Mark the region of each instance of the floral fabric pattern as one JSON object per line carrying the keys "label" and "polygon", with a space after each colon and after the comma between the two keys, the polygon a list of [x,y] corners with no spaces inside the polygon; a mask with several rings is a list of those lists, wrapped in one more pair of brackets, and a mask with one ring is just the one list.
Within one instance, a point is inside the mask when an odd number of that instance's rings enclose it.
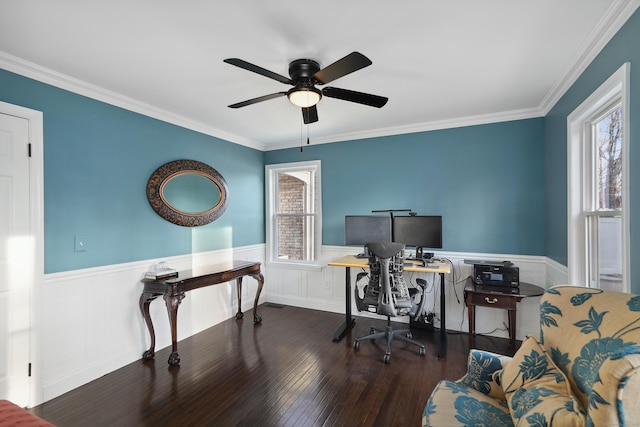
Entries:
{"label": "floral fabric pattern", "polygon": [[453,381],[443,380],[436,387],[426,405],[422,419],[422,425],[432,427],[469,427],[473,426],[508,427],[514,427],[505,402],[497,400],[475,389]]}
{"label": "floral fabric pattern", "polygon": [[558,426],[619,427],[640,427],[640,320],[640,296],[618,292],[564,285],[547,289],[540,301],[540,341],[528,336],[513,358],[476,350],[470,350],[466,375],[457,381],[442,380],[432,393],[423,413],[423,426],[441,427],[474,426],[523,426],[546,427]]}
{"label": "floral fabric pattern", "polygon": [[509,415],[499,408],[489,403],[465,396],[459,396],[455,401],[454,405],[457,411],[456,418],[463,426],[476,426],[485,423],[492,426],[499,425],[510,425],[510,419]]}
{"label": "floral fabric pattern", "polygon": [[[627,381],[624,375],[640,362],[638,347],[640,340],[640,296],[604,290],[567,286],[558,286],[546,291],[541,304],[541,332],[542,342],[561,371],[567,375],[575,394],[588,414],[588,425],[623,425],[622,403],[618,396]],[[546,309],[542,315],[542,304]]]}
{"label": "floral fabric pattern", "polygon": [[467,365],[467,374],[459,380],[457,382],[465,386],[470,387],[497,399],[505,401],[504,394],[500,385],[497,381],[496,373],[501,372],[503,366],[512,358],[489,352],[472,349],[469,353]]}
{"label": "floral fabric pattern", "polygon": [[567,379],[563,373],[554,363],[537,340],[531,336],[526,338],[522,345],[511,361],[502,372],[501,381],[513,421],[516,426],[533,424],[544,425],[581,426],[586,426],[586,417],[580,405],[574,397]]}

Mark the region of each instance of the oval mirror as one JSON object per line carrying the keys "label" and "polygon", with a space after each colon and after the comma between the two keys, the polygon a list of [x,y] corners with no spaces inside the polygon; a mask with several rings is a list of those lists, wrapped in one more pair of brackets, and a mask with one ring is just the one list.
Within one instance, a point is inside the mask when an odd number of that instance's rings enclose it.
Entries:
{"label": "oval mirror", "polygon": [[153,209],[164,219],[181,226],[198,226],[207,224],[218,218],[226,209],[228,202],[228,191],[226,182],[220,173],[208,165],[194,160],[177,160],[165,164],[158,168],[151,176],[147,185],[147,197]]}
{"label": "oval mirror", "polygon": [[196,214],[203,213],[213,208],[219,203],[220,197],[220,190],[216,183],[206,176],[199,173],[180,173],[166,180],[161,190],[161,196],[167,204],[184,213],[189,214]]}

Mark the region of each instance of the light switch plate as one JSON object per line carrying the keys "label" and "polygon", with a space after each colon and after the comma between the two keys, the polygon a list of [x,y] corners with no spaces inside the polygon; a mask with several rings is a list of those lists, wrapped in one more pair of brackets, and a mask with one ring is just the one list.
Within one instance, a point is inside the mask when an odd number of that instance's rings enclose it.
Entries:
{"label": "light switch plate", "polygon": [[86,237],[82,236],[75,236],[75,252],[84,252],[88,250],[88,241]]}

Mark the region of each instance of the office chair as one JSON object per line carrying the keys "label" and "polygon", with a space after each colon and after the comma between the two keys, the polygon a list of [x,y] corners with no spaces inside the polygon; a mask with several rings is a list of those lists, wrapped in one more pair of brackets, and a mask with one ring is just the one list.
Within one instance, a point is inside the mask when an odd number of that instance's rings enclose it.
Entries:
{"label": "office chair", "polygon": [[366,243],[369,252],[370,280],[364,291],[364,297],[360,298],[356,291],[356,304],[359,311],[375,312],[387,316],[387,324],[384,331],[379,331],[372,327],[369,335],[354,339],[353,348],[358,351],[361,341],[385,338],[387,343],[386,352],[383,359],[386,364],[390,363],[391,357],[391,342],[395,339],[413,344],[419,347],[419,355],[424,356],[426,351],[424,345],[412,339],[412,335],[409,329],[394,330],[391,326],[391,317],[411,315],[417,318],[424,307],[424,288],[420,304],[415,304],[403,277],[404,257],[404,243]]}

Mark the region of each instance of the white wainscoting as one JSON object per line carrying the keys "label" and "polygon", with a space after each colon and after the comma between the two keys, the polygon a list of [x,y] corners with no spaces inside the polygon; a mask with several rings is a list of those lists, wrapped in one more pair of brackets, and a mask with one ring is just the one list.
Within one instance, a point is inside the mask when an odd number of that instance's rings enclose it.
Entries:
{"label": "white wainscoting", "polygon": [[[324,268],[320,271],[295,270],[276,267],[272,265],[267,265],[266,299],[270,302],[341,313],[345,313],[345,268],[325,266],[328,262],[339,257],[355,253],[355,249],[341,246],[324,246],[322,256]],[[510,260],[520,268],[520,280],[546,288],[553,284],[560,283],[561,272],[554,272],[555,282],[549,282],[546,257],[498,254],[458,253],[439,252],[435,256],[450,260],[453,266],[454,274],[446,276],[446,326],[448,330],[468,332],[468,315],[463,299],[464,280],[471,275],[473,266],[464,263],[464,259],[495,261]],[[508,338],[506,327],[508,320],[506,311],[482,307],[477,307],[476,312],[476,331],[494,336]],[[527,335],[539,335],[539,297],[523,299],[518,308],[516,337],[521,340]],[[415,283],[415,278],[422,277],[430,283],[427,306],[439,316],[439,275],[431,274],[405,273],[405,279]],[[377,317],[373,314],[358,312],[352,297],[352,314],[363,317]],[[352,283],[355,284],[356,269],[351,269]],[[398,319],[408,323],[408,317]],[[439,318],[434,323],[439,326]],[[556,270],[561,270],[559,265]]]}
{"label": "white wainscoting", "polygon": [[561,284],[568,284],[568,267],[558,263],[550,259],[547,259],[547,275],[546,282],[549,288],[550,287]]}
{"label": "white wainscoting", "polygon": [[[39,314],[33,328],[38,346],[34,361],[33,385],[36,389],[34,405],[47,401],[139,359],[149,345],[149,336],[138,306],[142,286],[140,280],[148,269],[157,262],[167,261],[171,267],[181,270],[200,265],[215,264],[232,259],[245,259],[265,263],[265,244],[246,247],[65,272],[45,275],[44,283],[36,288]],[[325,266],[331,260],[354,253],[354,249],[340,246],[324,246],[322,250],[323,268],[318,271],[276,268],[272,265],[263,265],[265,283],[260,302],[270,302],[339,313],[345,313],[345,268]],[[496,254],[453,253],[439,252],[436,256],[451,260],[456,274],[447,276],[446,295],[446,328],[450,330],[467,332],[468,327],[462,292],[465,278],[471,274],[472,266],[463,263],[463,259],[510,260],[520,267],[520,280],[546,288],[567,281],[566,268],[544,257]],[[234,316],[237,310],[237,300],[233,283],[191,291],[181,304],[178,317],[178,336],[181,340]],[[476,328],[479,333],[489,333],[494,336],[509,337],[504,329],[507,320],[506,311],[479,307],[477,311]],[[528,298],[519,303],[517,337],[521,339],[528,334],[538,335],[539,298]],[[150,310],[156,333],[156,351],[171,345],[169,323],[164,301],[158,299],[151,304]],[[428,306],[439,313],[439,278],[435,275],[407,274],[406,278],[412,281],[421,276],[431,283]],[[243,312],[252,307],[257,284],[252,278],[243,281]],[[352,313],[366,317],[377,317],[367,313],[359,314],[353,304]],[[352,268],[353,284],[357,272]]]}
{"label": "white wainscoting", "polygon": [[[42,391],[37,394],[36,405],[58,396],[139,359],[150,343],[148,331],[140,312],[138,303],[142,288],[141,279],[146,271],[157,262],[165,261],[173,268],[184,270],[200,265],[217,264],[232,259],[241,259],[264,262],[264,244],[246,247],[87,269],[45,275],[44,285],[36,290],[41,293],[41,311],[34,329],[39,336],[39,347],[34,374],[37,379],[34,385]],[[238,309],[235,282],[190,291],[181,303],[178,315],[178,339],[181,340],[234,316]],[[150,310],[156,334],[156,351],[171,345],[169,322],[165,304],[161,297],[151,303]],[[252,308],[258,282],[246,277],[243,281],[242,311]],[[156,360],[161,364],[167,360]]]}

